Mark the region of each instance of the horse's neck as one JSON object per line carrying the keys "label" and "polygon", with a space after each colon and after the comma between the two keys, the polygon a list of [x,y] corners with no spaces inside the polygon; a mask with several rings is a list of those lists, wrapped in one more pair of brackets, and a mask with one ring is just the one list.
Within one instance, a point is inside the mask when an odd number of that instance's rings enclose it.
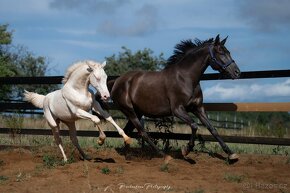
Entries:
{"label": "horse's neck", "polygon": [[208,66],[208,62],[209,55],[207,46],[204,47],[194,53],[190,53],[185,57],[183,59],[179,65],[177,65],[179,69],[184,76],[188,76],[188,78],[191,78],[194,83],[197,84],[198,84],[201,78]]}
{"label": "horse's neck", "polygon": [[75,71],[68,80],[66,84],[65,83],[65,87],[69,87],[75,90],[76,90],[81,93],[86,93],[88,92],[89,80],[89,75],[84,69],[80,69],[76,71]]}

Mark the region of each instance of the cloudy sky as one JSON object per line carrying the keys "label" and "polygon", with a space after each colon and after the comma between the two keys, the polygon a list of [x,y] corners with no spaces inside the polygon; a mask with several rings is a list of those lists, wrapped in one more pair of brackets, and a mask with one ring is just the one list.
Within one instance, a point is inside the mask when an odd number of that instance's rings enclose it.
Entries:
{"label": "cloudy sky", "polygon": [[[263,0],[259,1],[245,0],[241,1],[229,0],[157,0],[153,1],[113,0],[0,0],[0,24],[9,24],[9,29],[14,31],[14,44],[24,45],[31,51],[37,55],[45,56],[49,59],[50,75],[63,75],[67,67],[77,60],[90,59],[101,61],[106,57],[118,53],[123,45],[134,51],[145,48],[151,48],[157,56],[162,52],[166,58],[171,55],[175,44],[185,39],[196,38],[203,40],[220,34],[222,37],[229,36],[227,46],[242,71],[290,69],[290,0]],[[277,79],[210,81],[202,82],[206,102],[277,101],[290,101],[290,78]],[[214,72],[209,68],[208,73]]]}

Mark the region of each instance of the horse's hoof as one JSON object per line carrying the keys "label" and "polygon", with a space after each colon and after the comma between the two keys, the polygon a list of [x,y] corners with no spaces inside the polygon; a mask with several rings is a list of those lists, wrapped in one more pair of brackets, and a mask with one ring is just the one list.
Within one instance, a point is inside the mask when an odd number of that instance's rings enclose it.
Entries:
{"label": "horse's hoof", "polygon": [[238,154],[234,153],[229,156],[229,160],[238,160],[239,158]]}
{"label": "horse's hoof", "polygon": [[132,138],[128,137],[126,137],[125,140],[124,140],[126,145],[130,145],[133,141]]}
{"label": "horse's hoof", "polygon": [[173,159],[170,155],[165,155],[164,159],[164,163],[167,164]]}
{"label": "horse's hoof", "polygon": [[185,157],[189,154],[189,152],[187,146],[182,146],[181,148],[181,152],[184,158]]}
{"label": "horse's hoof", "polygon": [[105,138],[99,138],[97,142],[101,147],[104,143],[105,141]]}
{"label": "horse's hoof", "polygon": [[88,155],[84,155],[83,158],[84,160],[88,160],[89,161],[93,159],[92,157]]}

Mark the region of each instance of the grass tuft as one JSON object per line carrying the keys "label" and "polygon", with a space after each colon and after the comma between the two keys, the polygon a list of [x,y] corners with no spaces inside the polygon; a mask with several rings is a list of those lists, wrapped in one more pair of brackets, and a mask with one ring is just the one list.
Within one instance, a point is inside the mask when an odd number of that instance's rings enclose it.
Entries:
{"label": "grass tuft", "polygon": [[117,167],[116,172],[118,174],[123,174],[124,173],[124,169],[121,165],[120,167]]}
{"label": "grass tuft", "polygon": [[0,160],[0,167],[4,165],[5,164],[3,160]]}
{"label": "grass tuft", "polygon": [[185,191],[185,193],[204,193],[206,192],[202,189],[198,188],[198,189],[191,191],[186,190],[188,191]]}
{"label": "grass tuft", "polygon": [[1,174],[0,179],[0,184],[2,184],[9,179],[7,176],[2,176]]}
{"label": "grass tuft", "polygon": [[169,172],[169,169],[168,164],[162,164],[160,167],[160,171],[165,172]]}
{"label": "grass tuft", "polygon": [[227,172],[224,176],[224,179],[229,182],[234,182],[241,183],[244,179],[244,175],[240,175],[228,173]]}
{"label": "grass tuft", "polygon": [[55,156],[47,154],[44,154],[43,157],[43,162],[45,167],[50,168],[48,169],[54,168],[59,165],[60,162],[59,162]]}
{"label": "grass tuft", "polygon": [[106,166],[102,168],[101,169],[101,173],[104,174],[108,174],[112,171]]}

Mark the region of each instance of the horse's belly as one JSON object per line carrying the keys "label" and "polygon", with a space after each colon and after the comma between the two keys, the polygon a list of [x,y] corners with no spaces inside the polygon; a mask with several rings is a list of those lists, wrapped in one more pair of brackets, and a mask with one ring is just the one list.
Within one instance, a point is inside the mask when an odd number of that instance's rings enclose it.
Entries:
{"label": "horse's belly", "polygon": [[144,115],[148,117],[153,117],[151,118],[157,117],[161,117],[168,116],[172,115],[171,111],[170,104],[167,103],[163,101],[153,101],[155,100],[149,101],[147,99],[146,103],[140,103],[142,102],[136,103],[138,105],[134,105],[135,108]]}
{"label": "horse's belly", "polygon": [[60,119],[60,120],[69,122],[78,120],[79,119],[76,115],[76,110],[79,108],[86,111],[90,110],[91,106],[91,104],[89,100],[85,103],[78,104],[78,102],[73,102],[77,104],[75,104],[73,109],[70,109],[68,105],[67,106],[67,101],[63,98],[61,92],[56,92],[52,95],[48,97],[50,97],[49,108],[52,114],[56,119]]}

